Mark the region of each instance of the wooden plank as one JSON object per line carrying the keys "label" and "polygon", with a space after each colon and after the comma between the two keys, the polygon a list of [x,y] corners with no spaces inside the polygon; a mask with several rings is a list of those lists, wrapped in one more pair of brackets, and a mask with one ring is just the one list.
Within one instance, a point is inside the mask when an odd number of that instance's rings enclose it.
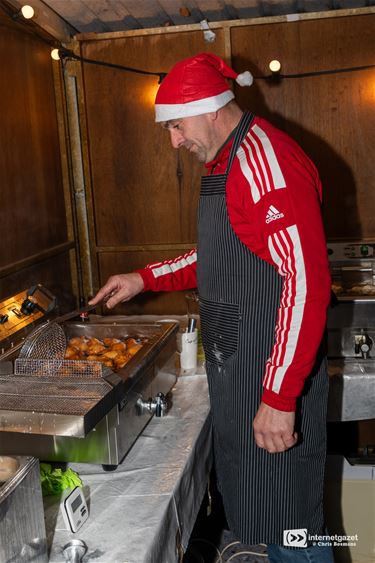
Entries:
{"label": "wooden plank", "polygon": [[78,0],[44,0],[52,9],[79,31],[82,32],[88,31],[97,33],[110,31],[110,28],[108,27],[96,17],[96,14],[91,10],[89,1],[87,4],[84,0],[76,1]]}
{"label": "wooden plank", "polygon": [[[218,29],[254,26],[269,24],[276,24],[294,21],[307,21],[325,19],[334,19],[344,17],[351,17],[371,14],[375,14],[375,7],[366,7],[364,8],[358,8],[298,14],[293,14],[292,20],[290,14],[278,16],[262,17],[216,22],[210,22],[210,28],[214,30]],[[201,28],[199,24],[190,24],[188,25],[183,25],[134,30],[119,32],[104,33],[98,34],[92,33],[78,34],[75,38],[79,41],[94,41],[114,39],[119,39],[129,37],[161,35],[183,33],[200,30]]]}
{"label": "wooden plank", "polygon": [[226,4],[230,5],[231,12],[233,13],[234,11],[236,19],[252,18],[263,15],[262,4],[257,0],[227,0]]}
{"label": "wooden plank", "polygon": [[75,209],[80,269],[84,297],[86,298],[93,293],[93,288],[95,276],[95,267],[96,263],[92,256],[93,237],[90,233],[88,218],[88,208],[87,193],[90,192],[89,177],[87,170],[87,139],[84,115],[85,115],[79,63],[74,61],[65,67],[65,92],[67,104],[72,171],[73,200]]}
{"label": "wooden plank", "polygon": [[[372,161],[368,153],[375,144],[374,84],[375,80],[375,69],[364,71],[311,77],[270,82],[258,80],[251,89],[238,88],[236,92],[240,105],[254,110],[291,135],[305,150],[316,164],[323,180],[324,192],[324,212],[327,236],[331,238],[366,238],[375,236],[375,189]],[[232,28],[232,60],[237,72],[247,68],[257,75],[268,74],[268,62],[274,58],[280,59],[283,73],[296,73],[373,64],[373,55],[375,48],[375,15],[363,15],[351,18],[342,18],[339,22],[331,18],[267,25],[249,28]]]}
{"label": "wooden plank", "polygon": [[227,20],[231,18],[232,14],[227,9],[224,0],[193,0],[197,7],[203,15],[203,19],[207,19],[211,25],[212,21],[223,20]]}
{"label": "wooden plank", "polygon": [[[32,21],[36,25],[61,42],[68,42],[75,33],[77,33],[78,29],[72,26],[47,5],[52,2],[37,0],[27,0],[27,4],[33,7],[35,11],[35,15]],[[7,0],[7,3],[14,6],[17,11],[26,3],[24,0]]]}
{"label": "wooden plank", "polygon": [[196,246],[196,242],[193,241],[192,243],[185,245],[180,243],[172,244],[174,243],[156,244],[132,245],[100,246],[96,246],[96,251],[101,253],[108,252],[131,252],[142,251],[140,252],[148,251],[152,252],[157,251],[164,251],[166,250],[174,255],[179,255],[187,252],[191,249]]}
{"label": "wooden plank", "polygon": [[0,97],[6,110],[0,113],[0,164],[1,176],[0,207],[2,211],[2,235],[0,261],[2,267],[34,255],[41,251],[67,242],[67,235],[61,169],[52,66],[49,47],[34,36],[26,34],[16,28],[3,28],[0,34],[0,53],[7,53],[2,57],[0,85]]}
{"label": "wooden plank", "polygon": [[269,0],[261,3],[261,14],[264,16],[273,16],[287,14],[292,14],[296,12],[296,5],[294,0],[284,0],[281,2],[278,0]]}
{"label": "wooden plank", "polygon": [[190,10],[191,16],[184,16],[180,14],[180,8],[190,8],[187,6],[187,2],[179,3],[174,0],[158,0],[158,3],[168,16],[174,25],[182,25],[193,24],[200,20],[195,15],[194,10]]}
{"label": "wooden plank", "polygon": [[75,242],[75,250],[70,252],[70,267],[71,273],[73,294],[77,296],[83,295],[81,283],[79,256],[77,253],[78,245],[76,238],[76,216],[72,204],[72,183],[70,149],[68,142],[69,138],[67,109],[66,107],[63,74],[63,70],[61,64],[53,64],[53,69],[57,117],[60,146],[61,165],[63,186],[68,239]]}
{"label": "wooden plank", "polygon": [[30,266],[35,265],[48,259],[55,256],[65,253],[69,250],[74,248],[74,242],[70,241],[41,251],[33,255],[18,261],[11,263],[7,264],[6,266],[0,267],[0,278],[2,278],[19,271]]}
{"label": "wooden plank", "polygon": [[[293,11],[302,13],[311,12],[317,12],[325,10],[332,10],[333,3],[332,0],[297,0],[296,9]],[[335,8],[340,9],[349,8],[359,8],[361,3],[357,1],[355,6],[344,6],[342,1],[336,0],[335,4]],[[366,5],[363,1],[362,8]],[[236,2],[239,0],[233,0]]]}
{"label": "wooden plank", "polygon": [[86,0],[85,3],[101,22],[109,29],[113,31],[119,31],[125,29],[133,29],[142,27],[135,17],[131,14],[129,12],[125,5],[119,0]]}
{"label": "wooden plank", "polygon": [[137,0],[122,0],[123,3],[128,10],[139,23],[144,27],[151,27],[164,26],[169,20],[169,16],[158,3],[153,0],[142,0],[142,3]]}

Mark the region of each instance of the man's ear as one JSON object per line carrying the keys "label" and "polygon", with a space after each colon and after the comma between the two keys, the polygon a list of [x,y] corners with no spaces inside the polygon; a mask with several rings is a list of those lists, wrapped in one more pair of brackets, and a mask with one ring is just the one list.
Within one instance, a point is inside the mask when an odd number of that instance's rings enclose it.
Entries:
{"label": "man's ear", "polygon": [[208,114],[209,118],[211,121],[215,121],[217,119],[218,115],[218,111],[214,111],[216,112],[209,112]]}

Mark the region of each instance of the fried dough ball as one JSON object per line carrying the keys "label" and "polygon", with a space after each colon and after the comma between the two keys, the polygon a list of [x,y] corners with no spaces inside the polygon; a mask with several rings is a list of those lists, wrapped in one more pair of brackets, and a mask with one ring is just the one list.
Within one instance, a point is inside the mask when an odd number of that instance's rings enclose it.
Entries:
{"label": "fried dough ball", "polygon": [[78,350],[74,347],[69,344],[66,349],[65,354],[65,359],[77,359],[75,358],[78,354]]}
{"label": "fried dough ball", "polygon": [[125,342],[116,338],[103,338],[103,340],[93,337],[79,336],[81,337],[72,337],[69,341],[66,351],[65,358],[73,360],[84,360],[100,362],[115,371],[122,369],[131,358],[143,346],[145,339],[141,342],[133,337],[127,338]]}
{"label": "fried dough ball", "polygon": [[83,338],[84,340],[84,337],[72,337],[69,341],[69,345],[72,346],[77,347],[77,349],[80,345],[82,341]]}
{"label": "fried dough ball", "polygon": [[65,359],[72,360],[81,360],[83,359],[81,355],[77,352],[72,354],[68,357],[65,356]]}
{"label": "fried dough ball", "polygon": [[71,346],[72,346],[77,349],[80,353],[84,353],[87,351],[88,345],[88,340],[86,337],[82,336],[80,337],[74,337],[70,339],[69,344]]}
{"label": "fried dough ball", "polygon": [[110,347],[111,350],[116,351],[123,353],[126,351],[127,347],[126,343],[124,342],[120,342],[119,340],[119,342],[112,344]]}
{"label": "fried dough ball", "polygon": [[127,353],[123,354],[119,354],[113,361],[114,366],[116,370],[122,369],[130,359],[132,357]]}
{"label": "fried dough ball", "polygon": [[103,339],[103,343],[106,347],[110,347],[110,348],[115,344],[120,343],[120,340],[116,338],[111,338],[107,337]]}
{"label": "fried dough ball", "polygon": [[135,344],[127,347],[127,352],[132,356],[136,354],[142,347],[142,344]]}
{"label": "fried dough ball", "polygon": [[113,370],[114,370],[114,365],[112,361],[110,360],[100,360],[102,364],[103,363],[106,366]]}
{"label": "fried dough ball", "polygon": [[101,357],[112,360],[116,358],[119,354],[117,351],[109,350],[101,354]]}
{"label": "fried dough ball", "polygon": [[91,355],[85,356],[82,359],[86,361],[101,361],[101,356],[99,355],[93,354],[89,354]]}
{"label": "fried dough ball", "polygon": [[86,351],[88,355],[96,355],[100,354],[106,350],[106,348],[103,343],[101,343],[98,339],[94,338],[90,338],[88,343],[87,350],[88,351]]}

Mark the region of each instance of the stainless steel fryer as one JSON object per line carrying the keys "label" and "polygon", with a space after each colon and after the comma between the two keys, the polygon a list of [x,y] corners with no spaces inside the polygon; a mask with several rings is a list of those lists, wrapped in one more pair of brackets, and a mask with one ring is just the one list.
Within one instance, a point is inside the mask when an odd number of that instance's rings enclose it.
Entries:
{"label": "stainless steel fryer", "polygon": [[[20,347],[6,354],[1,371],[0,380],[0,453],[36,456],[44,460],[98,463],[105,465],[117,465],[123,458],[156,409],[162,410],[163,405],[162,396],[167,394],[176,381],[176,377],[162,368],[175,351],[175,335],[179,324],[171,322],[129,323],[127,317],[118,316],[106,317],[91,315],[86,322],[65,321],[61,325],[67,340],[74,336],[93,336],[101,340],[106,337],[123,339],[127,337],[147,338],[147,343],[116,373],[96,362],[67,361],[60,358],[19,358]],[[10,373],[10,360],[14,362],[14,373]]]}

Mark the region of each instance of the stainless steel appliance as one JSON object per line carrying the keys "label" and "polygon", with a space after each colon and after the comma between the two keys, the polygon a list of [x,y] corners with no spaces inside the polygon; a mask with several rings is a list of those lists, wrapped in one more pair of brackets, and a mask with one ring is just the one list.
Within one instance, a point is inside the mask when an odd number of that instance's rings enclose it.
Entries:
{"label": "stainless steel appliance", "polygon": [[328,417],[329,421],[345,421],[375,419],[375,242],[360,242],[328,243],[328,249],[335,300],[328,314],[328,351],[330,382],[330,391]]}
{"label": "stainless steel appliance", "polygon": [[39,464],[37,459],[31,457],[17,456],[13,458],[4,458],[0,456],[0,466],[5,463],[9,465],[11,461],[15,464],[13,474],[4,482],[0,482],[0,562],[5,563],[44,563],[48,562],[46,533],[44,519],[44,514],[39,472]]}
{"label": "stainless steel appliance", "polygon": [[[84,320],[74,320],[78,312],[55,319],[39,327],[25,340],[17,338],[17,332],[12,332],[13,342],[2,353],[0,365],[0,454],[28,454],[50,461],[61,461],[99,463],[108,466],[116,466],[123,458],[154,413],[161,415],[166,407],[164,397],[174,385],[177,377],[163,368],[175,351],[175,336],[179,323],[170,322],[130,323],[125,316],[103,317],[89,314]],[[117,373],[97,362],[62,359],[61,346],[65,352],[65,342],[71,338],[81,336],[100,339],[115,338],[122,340],[129,337],[144,341],[141,349]]]}

